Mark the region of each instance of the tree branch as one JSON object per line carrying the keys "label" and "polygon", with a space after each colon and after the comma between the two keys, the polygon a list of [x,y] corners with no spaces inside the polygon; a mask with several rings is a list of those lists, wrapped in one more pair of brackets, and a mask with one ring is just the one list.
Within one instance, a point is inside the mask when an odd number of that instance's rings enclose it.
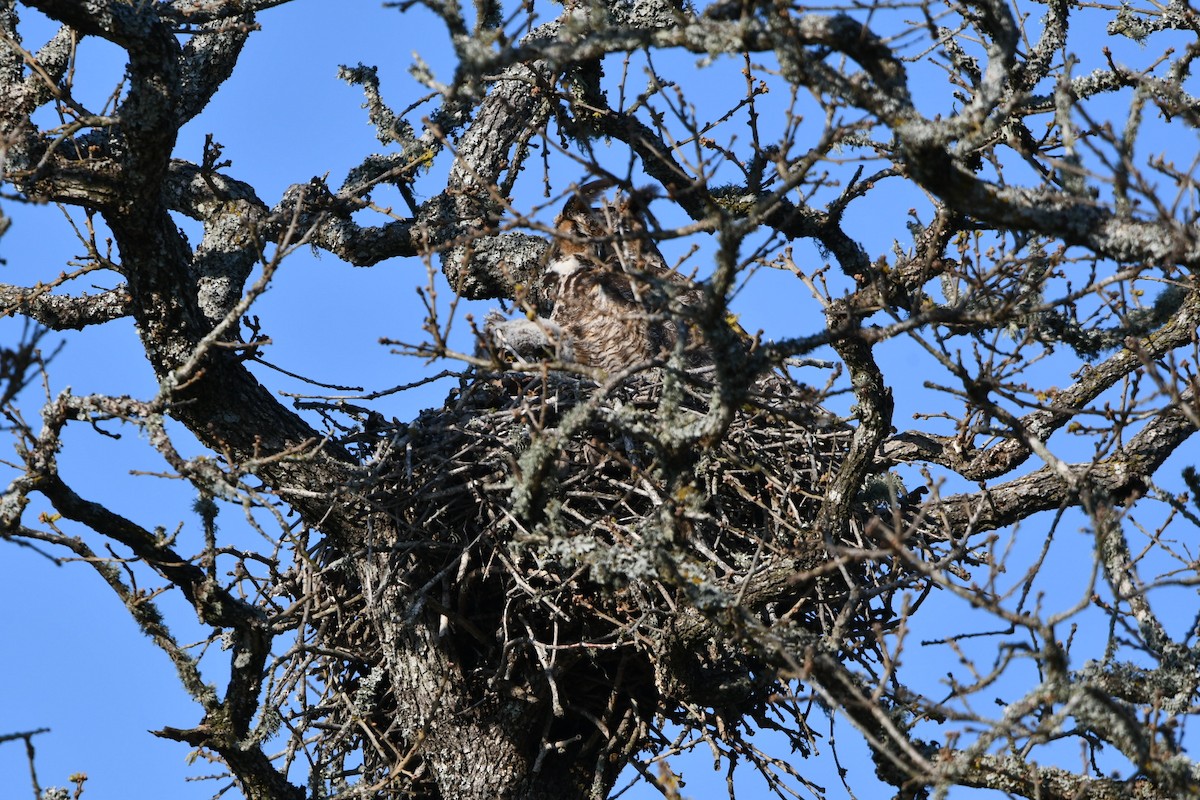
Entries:
{"label": "tree branch", "polygon": [[88,326],[107,322],[129,315],[129,294],[124,288],[113,289],[91,296],[85,294],[77,296],[56,295],[39,288],[28,288],[0,284],[0,316],[22,314],[49,328],[56,330],[80,330]]}

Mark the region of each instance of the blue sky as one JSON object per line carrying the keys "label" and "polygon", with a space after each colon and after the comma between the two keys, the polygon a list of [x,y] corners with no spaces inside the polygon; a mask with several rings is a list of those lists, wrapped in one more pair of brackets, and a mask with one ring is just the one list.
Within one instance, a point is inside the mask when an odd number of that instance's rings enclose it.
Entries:
{"label": "blue sky", "polygon": [[[86,800],[161,796],[198,800],[211,796],[221,784],[183,781],[221,771],[201,761],[188,765],[187,746],[154,738],[146,731],[164,726],[189,727],[200,713],[183,692],[166,657],[139,633],[110,591],[85,564],[57,566],[26,550],[7,545],[0,567],[0,636],[10,655],[0,661],[0,733],[48,727],[53,731],[35,739],[42,785],[65,785],[71,772],[88,773]],[[380,148],[362,106],[361,91],[336,79],[337,65],[377,64],[388,101],[400,108],[425,93],[406,73],[414,49],[446,79],[450,74],[444,35],[429,13],[417,9],[404,16],[374,0],[342,2],[337,12],[310,0],[263,13],[237,70],[205,114],[185,127],[175,154],[199,162],[205,134],[212,132],[233,164],[228,173],[257,187],[260,198],[273,205],[285,188],[325,173],[336,187],[349,168]],[[415,289],[426,282],[426,268],[417,260],[394,260],[365,270],[302,250],[289,259],[256,309],[274,343],[265,357],[280,366],[324,382],[377,390],[404,384],[443,367],[393,355],[378,338],[420,341],[423,318]],[[184,541],[198,536],[189,485],[148,475],[166,468],[132,429],[117,441],[72,428],[63,457],[63,474],[80,492],[147,526],[184,524]],[[51,367],[48,390],[152,396],[155,387],[130,321],[118,321],[78,334],[57,336],[66,346]],[[0,281],[23,284],[56,275],[81,249],[53,207],[24,208],[4,203],[15,225],[0,242]],[[824,327],[818,307],[789,274],[763,270],[735,305],[745,327],[775,336],[807,334]],[[916,207],[928,219],[924,198],[898,181],[849,209],[845,227],[864,242],[871,256],[889,254],[892,239],[904,239],[907,210]],[[898,426],[943,401],[920,387],[933,372],[928,357],[910,343],[898,340],[880,347],[885,368],[896,386]],[[116,86],[124,66],[114,48],[89,40],[82,48],[78,92],[97,108]],[[1068,522],[1052,552],[1064,581],[1045,588],[1066,603],[1087,588],[1069,566],[1090,558],[1089,542]],[[705,90],[691,96],[704,113],[743,91],[738,62],[707,68]],[[712,772],[709,752],[704,747],[676,764],[688,764],[686,795],[696,799],[724,796],[724,773]],[[405,419],[441,402],[448,387],[444,382],[394,396],[378,404],[383,413]],[[869,796],[873,770],[855,733],[842,726],[837,739],[857,790]],[[25,754],[16,744],[0,745],[0,782],[12,797],[27,796]],[[180,640],[200,631],[182,603],[166,600]],[[800,767],[840,797],[830,758]],[[934,639],[947,618],[958,620],[962,609],[947,601],[943,615],[915,620]],[[52,31],[27,10],[26,46],[34,50]],[[231,508],[220,519],[223,536],[252,537]],[[262,380],[280,391],[310,391],[276,373],[261,370]],[[694,56],[664,55],[655,58],[686,76]],[[1118,57],[1144,61],[1147,53],[1131,43],[1116,43]],[[1177,622],[1184,625],[1196,608],[1195,597],[1182,594]],[[535,167],[522,188],[531,203],[539,200]],[[0,339],[11,341],[20,329],[14,320],[0,320]],[[779,114],[788,99],[777,94],[763,99],[764,108]],[[815,249],[798,243],[796,261],[820,262]],[[632,800],[659,796],[644,785],[624,795]],[[27,396],[27,414],[35,420],[40,389]],[[88,276],[101,289],[116,285],[115,276]],[[467,306],[478,319],[494,303]],[[460,319],[456,332],[464,343],[467,328]],[[625,162],[614,146],[611,155],[617,165]],[[1195,140],[1177,145],[1194,152]],[[1026,525],[1048,525],[1040,516]]]}

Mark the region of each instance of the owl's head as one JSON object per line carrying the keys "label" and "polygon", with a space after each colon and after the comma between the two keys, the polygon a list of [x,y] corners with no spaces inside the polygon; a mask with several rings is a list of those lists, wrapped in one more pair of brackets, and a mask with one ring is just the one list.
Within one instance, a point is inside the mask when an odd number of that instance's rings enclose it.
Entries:
{"label": "owl's head", "polygon": [[[539,312],[547,313],[556,305],[557,295],[581,273],[591,273],[585,281],[599,279],[609,283],[627,281],[624,276],[655,282],[679,278],[668,269],[651,236],[648,223],[654,221],[647,206],[656,194],[652,189],[619,189],[613,199],[603,198],[604,191],[621,184],[615,178],[603,178],[581,184],[566,201],[555,222],[555,239],[547,252],[539,288]],[[597,273],[610,275],[603,279]]]}
{"label": "owl's head", "polygon": [[607,207],[594,207],[593,202],[606,190],[618,184],[611,178],[602,178],[579,185],[568,198],[555,220],[554,238],[544,257],[539,284],[535,287],[537,312],[548,315],[554,306],[562,284],[567,277],[582,270],[604,268],[606,243],[612,240]]}
{"label": "owl's head", "polygon": [[603,178],[580,185],[567,200],[555,223],[555,241],[551,248],[554,259],[576,255],[585,255],[600,258],[601,254],[599,249],[605,239],[610,239],[612,234],[612,216],[607,207],[594,207],[593,202],[602,192],[616,185],[616,181],[609,178]]}

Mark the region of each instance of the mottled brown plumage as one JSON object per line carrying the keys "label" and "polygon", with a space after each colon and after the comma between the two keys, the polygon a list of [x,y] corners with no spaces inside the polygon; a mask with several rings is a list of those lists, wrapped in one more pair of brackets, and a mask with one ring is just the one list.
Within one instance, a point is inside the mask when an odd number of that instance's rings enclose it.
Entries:
{"label": "mottled brown plumage", "polygon": [[556,221],[556,240],[546,269],[545,284],[554,307],[549,319],[565,339],[574,361],[612,374],[637,365],[668,357],[688,325],[679,316],[688,306],[698,305],[700,294],[693,283],[669,268],[651,238],[645,222],[644,197],[638,193],[620,195],[615,201],[592,207],[592,199],[613,183],[603,179],[584,185],[568,200]]}

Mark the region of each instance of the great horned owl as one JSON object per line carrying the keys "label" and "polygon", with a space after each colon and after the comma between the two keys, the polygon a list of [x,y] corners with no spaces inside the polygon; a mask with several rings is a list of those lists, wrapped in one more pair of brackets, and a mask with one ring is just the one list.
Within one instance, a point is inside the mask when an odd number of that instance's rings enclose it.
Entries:
{"label": "great horned owl", "polygon": [[568,344],[574,361],[610,374],[656,359],[666,358],[689,328],[679,313],[698,304],[701,296],[694,284],[668,267],[651,238],[646,223],[645,192],[623,193],[614,201],[592,206],[593,198],[614,184],[606,179],[585,184],[566,203],[556,222],[556,236],[545,271],[546,294],[554,299],[549,321]]}
{"label": "great horned owl", "polygon": [[[666,358],[689,331],[687,311],[700,305],[701,293],[693,283],[668,267],[653,241],[646,224],[646,192],[621,193],[616,199],[593,206],[596,197],[615,183],[606,179],[584,184],[567,200],[555,223],[555,239],[550,248],[540,284],[533,293],[549,316],[505,321],[497,316],[489,317],[486,330],[492,346],[530,362],[550,355],[612,374],[640,364]],[[700,346],[685,339],[689,366],[704,360]]]}

